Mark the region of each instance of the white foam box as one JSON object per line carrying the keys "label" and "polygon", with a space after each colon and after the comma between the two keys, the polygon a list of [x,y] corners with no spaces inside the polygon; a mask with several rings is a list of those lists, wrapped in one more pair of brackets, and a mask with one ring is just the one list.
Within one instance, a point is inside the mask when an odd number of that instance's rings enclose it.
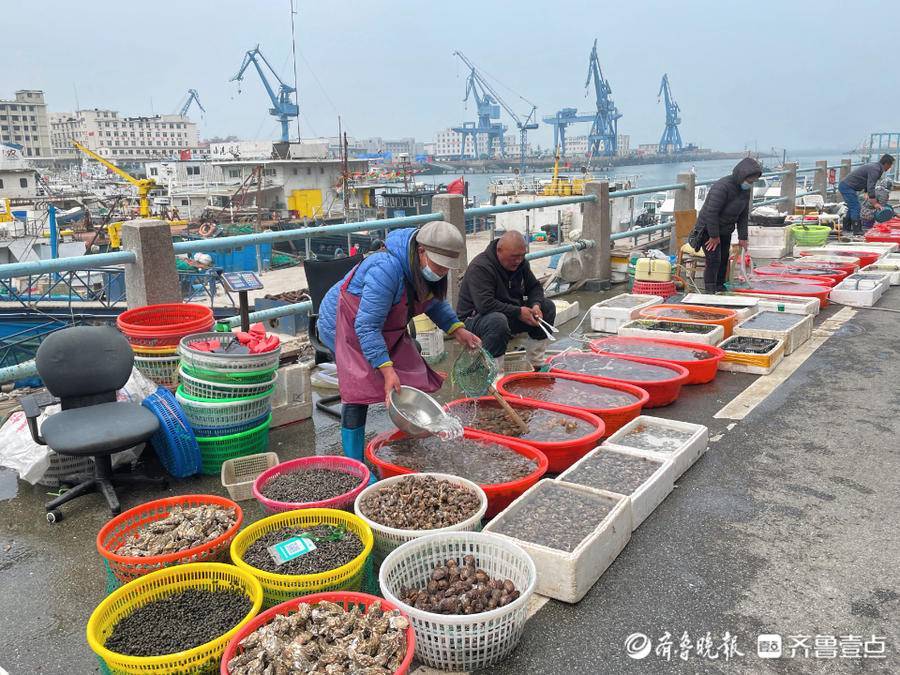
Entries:
{"label": "white foam box", "polygon": [[889,276],[885,275],[881,280],[859,280],[854,278],[859,276],[855,274],[846,278],[839,284],[833,287],[829,295],[830,299],[839,304],[861,307],[871,307],[879,300],[888,287]]}
{"label": "white foam box", "polygon": [[554,325],[558,326],[577,317],[580,311],[579,301],[570,302],[563,300],[553,300],[553,302],[556,307],[556,316]]}
{"label": "white foam box", "polygon": [[737,322],[742,321],[757,313],[758,309],[759,299],[752,297],[746,297],[739,295],[732,296],[697,293],[688,293],[680,302],[684,304],[707,306],[728,309],[736,312]]}
{"label": "white foam box", "polygon": [[[584,456],[559,476],[556,480],[585,486],[629,497],[631,501],[633,520],[632,526],[635,530],[673,490],[675,477],[675,464],[670,460],[664,460],[650,456],[646,453],[635,450],[605,446],[599,446]],[[577,477],[579,471],[597,461],[598,456],[609,454],[651,462],[659,466],[644,482],[628,494],[608,484]]]}
{"label": "white foam box", "polygon": [[[647,456],[665,460],[671,460],[674,466],[673,480],[677,480],[685,472],[707,451],[709,435],[707,426],[645,415],[641,415],[622,427],[605,441],[601,447],[623,448],[631,451],[643,453]],[[626,438],[631,431],[643,425],[651,429],[658,429],[662,436],[667,429],[691,433],[690,437],[675,449],[671,451],[653,451],[628,445]]]}
{"label": "white foam box", "polygon": [[792,234],[790,226],[748,226],[748,239],[750,247],[779,247],[786,248],[790,246],[792,238]]}
{"label": "white foam box", "polygon": [[742,296],[759,298],[759,302],[757,306],[759,312],[766,311],[782,311],[792,313],[803,313],[815,316],[820,312],[820,300],[814,297],[806,298],[807,297],[772,294],[761,294],[757,295],[749,294],[741,294]]}
{"label": "white foam box", "polygon": [[[575,603],[582,599],[624,548],[631,536],[633,516],[631,501],[628,497],[583,486],[543,478],[514,501],[488,524],[483,531],[512,541],[524,549],[534,561],[537,571],[536,593],[569,603]],[[540,490],[560,488],[569,493],[576,493],[613,507],[571,553],[497,532],[506,520],[521,510],[529,508],[529,503]]]}
{"label": "white foam box", "polygon": [[681,322],[691,326],[702,326],[709,330],[703,333],[694,333],[660,330],[650,330],[644,327],[649,323],[676,323],[663,320],[649,319],[637,319],[624,324],[619,329],[618,336],[629,337],[638,337],[684,341],[715,346],[724,338],[724,328],[718,325]]}
{"label": "white foam box", "polygon": [[763,260],[773,260],[783,258],[788,250],[788,246],[758,246],[750,245],[748,248],[748,252],[750,256],[754,261]]}
{"label": "white foam box", "polygon": [[895,263],[900,264],[900,253],[887,253],[879,262],[891,263]]}
{"label": "white foam box", "polygon": [[[765,338],[783,340],[785,344],[785,355],[788,355],[811,337],[813,317],[807,314],[802,315],[793,313],[773,311],[769,310],[761,312],[755,316],[735,326],[733,335]],[[757,327],[753,324],[765,322],[766,315],[774,314],[784,317],[796,318],[789,327],[784,329],[771,329]]]}
{"label": "white foam box", "polygon": [[890,242],[832,242],[825,245],[825,250],[848,250],[869,251],[879,254],[883,256],[898,250],[898,244]]}
{"label": "white foam box", "polygon": [[865,267],[859,271],[863,273],[889,273],[889,285],[900,285],[900,260],[894,261],[883,259],[881,261]]}
{"label": "white foam box", "polygon": [[[742,336],[731,336],[717,346],[725,351],[725,356],[718,362],[718,370],[747,373],[761,375],[768,375],[775,369],[784,358],[785,344],[783,340],[776,340],[776,347],[766,354],[752,355],[741,352],[729,350],[728,343]],[[744,363],[745,359],[750,356],[759,358],[754,360],[759,363]]]}
{"label": "white foam box", "polygon": [[664,302],[660,296],[623,293],[596,304],[590,309],[592,330],[607,333],[617,333],[621,325],[637,317],[642,309]]}
{"label": "white foam box", "polygon": [[272,418],[271,427],[275,428],[310,418],[312,414],[313,404],[312,400],[311,377],[312,364],[308,362],[302,362],[278,368],[274,394],[272,398]]}

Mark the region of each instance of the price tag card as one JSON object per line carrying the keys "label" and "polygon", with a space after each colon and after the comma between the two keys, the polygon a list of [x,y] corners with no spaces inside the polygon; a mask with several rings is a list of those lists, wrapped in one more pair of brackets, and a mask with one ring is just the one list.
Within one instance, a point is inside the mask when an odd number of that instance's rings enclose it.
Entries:
{"label": "price tag card", "polygon": [[289,539],[267,548],[275,563],[280,566],[290,561],[316,550],[316,545],[312,540],[306,537],[298,536]]}

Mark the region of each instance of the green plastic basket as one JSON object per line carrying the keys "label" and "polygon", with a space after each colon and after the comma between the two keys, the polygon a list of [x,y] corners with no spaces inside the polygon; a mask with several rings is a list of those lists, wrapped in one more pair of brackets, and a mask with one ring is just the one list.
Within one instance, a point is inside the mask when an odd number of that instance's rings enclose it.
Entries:
{"label": "green plastic basket", "polygon": [[210,382],[215,382],[227,384],[249,384],[262,383],[270,381],[277,371],[277,366],[275,367],[258,370],[236,371],[228,371],[209,369],[183,364],[182,367],[183,371],[190,376]]}
{"label": "green plastic basket", "polygon": [[824,244],[827,240],[831,232],[831,228],[823,225],[812,225],[798,224],[792,226],[791,229],[795,242],[802,246],[818,246]]}
{"label": "green plastic basket", "polygon": [[252,429],[242,432],[225,436],[209,437],[201,437],[197,438],[202,461],[202,473],[208,475],[220,475],[222,464],[227,460],[253,454],[265,452],[268,447],[269,428],[271,421],[271,413],[263,423]]}
{"label": "green plastic basket", "polygon": [[253,383],[255,382],[237,384],[233,383],[211,382],[191,376],[182,368],[180,372],[181,387],[185,394],[199,398],[215,400],[220,399],[237,399],[264,394],[275,386],[276,377],[273,372],[268,381]]}
{"label": "green plastic basket", "polygon": [[176,392],[176,399],[181,406],[192,426],[203,427],[223,428],[236,426],[267,414],[271,408],[271,397],[274,392],[274,387],[258,395],[227,399],[210,399],[198,397],[186,393],[183,387],[179,386]]}

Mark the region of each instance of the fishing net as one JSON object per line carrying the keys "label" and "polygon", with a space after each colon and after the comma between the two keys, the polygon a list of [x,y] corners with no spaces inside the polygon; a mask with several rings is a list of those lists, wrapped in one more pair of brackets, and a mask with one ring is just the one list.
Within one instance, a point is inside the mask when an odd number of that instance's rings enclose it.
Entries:
{"label": "fishing net", "polygon": [[487,394],[499,372],[497,364],[493,357],[483,348],[463,350],[456,359],[451,370],[451,383],[467,397],[479,397]]}

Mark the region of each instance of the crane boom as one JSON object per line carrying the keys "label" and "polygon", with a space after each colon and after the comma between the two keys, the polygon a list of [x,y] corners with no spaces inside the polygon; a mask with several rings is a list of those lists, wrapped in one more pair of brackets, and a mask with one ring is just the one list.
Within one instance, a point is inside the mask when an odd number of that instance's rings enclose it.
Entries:
{"label": "crane boom", "polygon": [[595,93],[596,110],[591,130],[588,137],[588,155],[601,154],[608,156],[616,156],[618,147],[617,130],[617,120],[622,117],[611,98],[612,91],[608,81],[603,76],[597,53],[597,42],[595,38],[589,59],[588,72],[585,87],[587,91],[593,81]]}
{"label": "crane boom", "polygon": [[195,102],[202,112],[206,112],[205,108],[201,104],[197,90],[193,89],[188,89],[188,98],[179,111],[179,116],[185,117],[192,103]]}
{"label": "crane boom", "polygon": [[100,163],[108,169],[136,187],[138,192],[140,209],[140,216],[147,219],[150,215],[149,200],[149,192],[157,187],[157,185],[154,179],[139,179],[135,178],[108,160],[77,142],[72,139],[72,143],[74,147],[89,157]]}
{"label": "crane boom", "polygon": [[[281,125],[281,142],[289,142],[288,124],[291,118],[299,117],[299,106],[290,98],[297,90],[283,82],[274,69],[262,53],[257,45],[254,49],[246,52],[239,71],[230,81],[242,81],[246,70],[252,64],[255,68],[262,83],[272,103],[269,113],[277,118]],[[266,67],[279,85],[277,94],[270,83],[261,65],[260,60]]]}
{"label": "crane boom", "polygon": [[670,84],[667,74],[663,75],[658,95],[658,100],[663,97],[666,114],[666,125],[658,146],[658,154],[667,154],[670,152],[678,152],[682,150],[682,140],[678,126],[682,120],[680,116],[680,108],[671,93]]}

